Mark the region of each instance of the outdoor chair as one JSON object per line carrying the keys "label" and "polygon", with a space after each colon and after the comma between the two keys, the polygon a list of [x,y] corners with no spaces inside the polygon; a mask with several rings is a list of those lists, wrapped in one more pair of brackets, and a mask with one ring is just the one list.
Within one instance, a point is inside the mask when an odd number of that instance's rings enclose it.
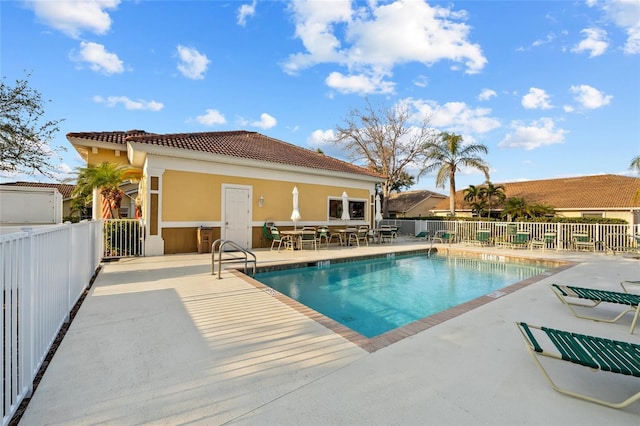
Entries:
{"label": "outdoor chair", "polygon": [[362,226],[355,232],[350,233],[348,238],[348,241],[349,245],[353,239],[358,247],[360,246],[360,242],[364,241],[364,242],[368,247],[368,241],[369,231],[368,227],[364,226]]}
{"label": "outdoor chair", "polygon": [[435,243],[435,242],[446,243],[450,244],[454,242],[455,242],[456,234],[455,232],[446,230],[439,230],[441,231],[436,231],[436,232],[432,241]]}
{"label": "outdoor chair", "polygon": [[322,245],[323,241],[323,239],[328,249],[330,241],[332,235],[328,227],[324,226],[318,228],[316,236],[317,242],[318,245]]}
{"label": "outdoor chair", "polygon": [[379,231],[379,239],[381,243],[388,242],[394,242],[396,238],[396,233],[392,227],[383,225],[379,228],[378,233]]}
{"label": "outdoor chair", "polygon": [[278,253],[283,244],[285,249],[293,249],[293,242],[290,236],[284,236],[280,234],[279,230],[275,227],[271,227],[270,231],[272,238],[271,250],[273,250],[276,244],[278,245],[277,249]]}
{"label": "outdoor chair", "polygon": [[476,232],[475,238],[474,240],[470,240],[470,243],[475,244],[482,246],[487,246],[491,244],[491,231],[487,229],[478,229]]}
{"label": "outdoor chair", "polygon": [[302,251],[305,245],[311,245],[317,251],[317,245],[316,232],[315,228],[304,227],[299,237],[299,246]]}
{"label": "outdoor chair", "polygon": [[[622,408],[640,400],[640,391],[620,402],[611,402],[573,391],[561,388],[554,383],[538,357],[543,356],[565,361],[584,366],[594,370],[606,371],[640,378],[640,345],[633,343],[624,342],[543,327],[528,325],[522,321],[516,324],[525,342],[525,345],[553,389],[561,393],[584,400],[613,408]],[[549,350],[542,347],[535,335],[542,337],[546,336],[544,345],[551,342],[555,348]]]}
{"label": "outdoor chair", "polygon": [[[579,318],[590,319],[595,321],[611,323],[616,322],[629,312],[635,312],[630,329],[630,333],[633,334],[636,323],[640,314],[640,295],[623,292],[619,292],[553,284],[550,287],[559,300],[569,308],[573,315]],[[579,314],[573,307],[576,306],[582,308],[594,308],[603,302],[624,305],[628,307],[613,318],[609,319]],[[586,300],[585,303],[575,303],[567,300],[568,297]]]}
{"label": "outdoor chair", "polygon": [[556,232],[545,232],[541,238],[534,238],[531,240],[530,247],[532,249],[539,247],[544,250],[548,248],[555,248],[557,235]]}
{"label": "outdoor chair", "polygon": [[584,249],[594,251],[595,253],[595,241],[591,238],[590,238],[588,234],[584,233],[572,233],[572,242],[574,250],[580,250]]}
{"label": "outdoor chair", "polygon": [[530,232],[528,231],[517,231],[514,238],[510,245],[511,248],[528,248],[530,243]]}

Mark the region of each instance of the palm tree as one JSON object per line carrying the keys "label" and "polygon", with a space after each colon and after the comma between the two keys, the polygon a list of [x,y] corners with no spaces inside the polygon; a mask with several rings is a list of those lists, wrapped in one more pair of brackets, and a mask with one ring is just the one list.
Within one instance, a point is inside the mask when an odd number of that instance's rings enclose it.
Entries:
{"label": "palm tree", "polygon": [[508,218],[508,220],[514,220],[519,217],[523,217],[527,215],[527,211],[528,207],[527,203],[525,199],[520,197],[514,197],[507,199],[504,208],[502,212],[502,216]]}
{"label": "palm tree", "polygon": [[473,185],[469,185],[469,187],[463,191],[464,195],[464,201],[468,202],[471,206],[473,212],[478,214],[479,217],[481,217],[482,213],[486,207],[486,201],[484,197],[484,193],[483,188]]}
{"label": "palm tree", "polygon": [[455,175],[460,169],[460,167],[470,167],[482,171],[485,176],[486,180],[489,180],[489,166],[479,155],[488,153],[488,149],[485,145],[477,144],[463,145],[463,136],[452,133],[442,132],[436,140],[431,142],[427,142],[423,147],[428,165],[421,172],[421,174],[437,169],[436,182],[437,187],[444,188],[446,179],[448,179],[450,190],[450,211],[451,215],[455,215],[456,206],[455,199],[456,188],[455,183]]}
{"label": "palm tree", "polygon": [[486,185],[482,189],[487,201],[488,205],[488,217],[491,217],[491,209],[494,204],[493,203],[494,199],[499,204],[503,203],[506,198],[505,189],[504,185],[495,185],[487,180]]}
{"label": "palm tree", "polygon": [[634,157],[631,162],[629,168],[635,170],[636,172],[640,172],[640,155]]}
{"label": "palm tree", "polygon": [[136,180],[140,178],[141,172],[123,164],[104,162],[97,165],[90,165],[79,168],[77,172],[76,187],[71,195],[75,196],[85,198],[85,203],[88,204],[94,188],[98,188],[101,194],[108,204],[111,217],[120,218],[120,209],[123,193],[120,187],[126,180]]}

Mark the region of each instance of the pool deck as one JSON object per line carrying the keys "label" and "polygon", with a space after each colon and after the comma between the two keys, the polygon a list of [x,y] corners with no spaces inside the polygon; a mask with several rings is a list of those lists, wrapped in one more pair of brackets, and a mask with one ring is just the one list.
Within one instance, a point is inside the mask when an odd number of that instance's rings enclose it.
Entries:
{"label": "pool deck", "polygon": [[[529,354],[515,325],[515,320],[631,342],[640,343],[640,329],[630,336],[631,314],[613,325],[575,318],[548,289],[547,284],[558,283],[620,291],[619,281],[640,279],[640,260],[629,255],[500,249],[436,244],[440,251],[482,252],[497,255],[575,262],[573,266],[531,281],[514,291],[464,312],[460,312],[375,348],[365,346],[311,319],[312,314],[225,270],[220,281],[211,274],[211,254],[194,254],[128,259],[105,264],[42,379],[21,420],[20,425],[137,424],[276,425],[640,425],[640,402],[618,411],[553,392]],[[607,398],[622,399],[640,390],[640,379],[595,371],[552,359],[544,365],[562,385]],[[427,243],[408,238],[395,244],[297,251],[256,251],[259,266],[287,262],[311,262],[315,260],[429,248]],[[613,314],[615,307],[602,306],[598,311]]]}

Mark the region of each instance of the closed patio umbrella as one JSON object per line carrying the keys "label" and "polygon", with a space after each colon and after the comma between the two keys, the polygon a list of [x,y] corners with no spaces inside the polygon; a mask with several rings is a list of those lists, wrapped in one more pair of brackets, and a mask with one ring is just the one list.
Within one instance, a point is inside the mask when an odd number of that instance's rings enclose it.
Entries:
{"label": "closed patio umbrella", "polygon": [[375,201],[375,216],[376,228],[377,228],[380,221],[382,221],[383,217],[381,213],[380,198],[379,194],[376,194]]}
{"label": "closed patio umbrella", "polygon": [[343,192],[342,197],[342,214],[341,219],[345,221],[345,222],[350,220],[348,196],[346,192]]}
{"label": "closed patio umbrella", "polygon": [[293,193],[292,191],[293,197],[293,210],[291,216],[291,220],[294,221],[294,229],[297,228],[297,221],[301,219],[301,216],[299,211],[298,192],[297,186],[294,186]]}

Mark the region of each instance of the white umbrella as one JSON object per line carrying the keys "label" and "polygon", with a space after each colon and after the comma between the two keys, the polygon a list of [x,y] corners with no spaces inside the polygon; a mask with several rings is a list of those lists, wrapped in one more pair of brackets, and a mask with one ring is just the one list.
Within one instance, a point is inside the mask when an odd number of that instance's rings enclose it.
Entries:
{"label": "white umbrella", "polygon": [[346,192],[343,192],[342,197],[342,214],[341,219],[345,221],[350,221],[348,196]]}
{"label": "white umbrella", "polygon": [[383,220],[383,217],[381,213],[380,198],[379,194],[376,194],[375,201],[375,215],[376,229],[378,226],[379,222]]}
{"label": "white umbrella", "polygon": [[292,193],[293,195],[293,210],[291,216],[291,220],[294,221],[294,229],[297,228],[297,221],[301,219],[301,216],[299,211],[298,200],[298,190],[296,186],[295,185]]}

